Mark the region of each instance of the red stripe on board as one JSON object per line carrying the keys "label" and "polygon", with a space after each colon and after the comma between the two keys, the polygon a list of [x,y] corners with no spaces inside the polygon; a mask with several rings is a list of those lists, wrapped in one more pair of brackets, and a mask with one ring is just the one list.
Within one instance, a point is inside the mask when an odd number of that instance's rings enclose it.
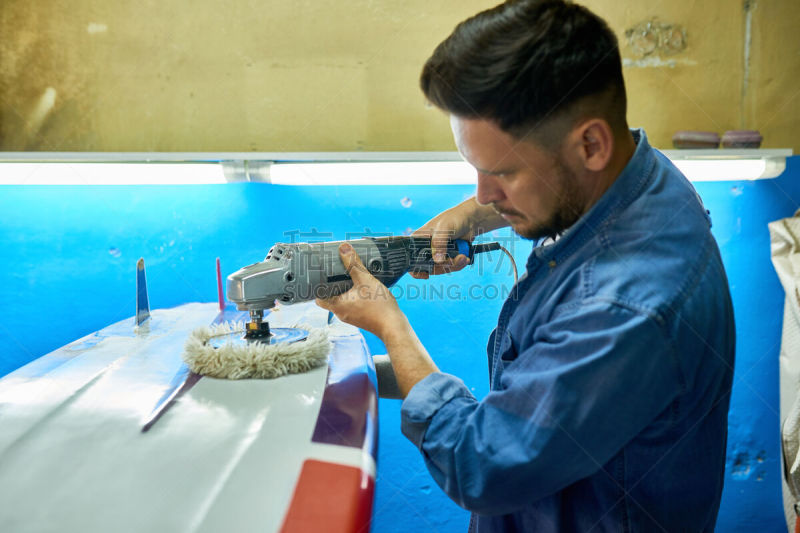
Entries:
{"label": "red stripe on board", "polygon": [[374,481],[369,474],[355,467],[313,460],[305,460],[290,506],[281,529],[281,533],[315,533],[319,532],[342,533],[369,533],[374,489]]}

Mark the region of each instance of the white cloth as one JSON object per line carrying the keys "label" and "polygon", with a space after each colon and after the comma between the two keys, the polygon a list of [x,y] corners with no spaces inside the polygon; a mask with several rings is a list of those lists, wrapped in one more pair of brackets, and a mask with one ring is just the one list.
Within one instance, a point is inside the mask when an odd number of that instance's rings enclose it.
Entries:
{"label": "white cloth", "polygon": [[783,333],[779,358],[780,366],[780,407],[784,478],[783,483],[784,508],[788,529],[793,532],[797,515],[795,509],[800,509],[800,433],[800,222],[800,210],[792,217],[769,223],[772,261],[786,294],[784,309]]}

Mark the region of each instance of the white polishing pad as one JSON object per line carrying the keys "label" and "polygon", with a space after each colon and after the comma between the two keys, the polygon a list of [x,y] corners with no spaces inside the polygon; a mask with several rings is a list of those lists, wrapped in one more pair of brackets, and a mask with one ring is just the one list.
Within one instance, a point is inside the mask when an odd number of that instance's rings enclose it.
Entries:
{"label": "white polishing pad", "polygon": [[258,342],[245,342],[234,340],[215,347],[208,341],[215,337],[228,336],[237,332],[244,333],[244,323],[225,323],[197,329],[191,334],[186,343],[183,358],[190,370],[198,374],[224,379],[275,378],[286,374],[305,372],[324,363],[330,350],[331,346],[326,330],[317,328],[301,328],[308,330],[308,337],[304,340],[293,342],[280,342],[273,344]]}

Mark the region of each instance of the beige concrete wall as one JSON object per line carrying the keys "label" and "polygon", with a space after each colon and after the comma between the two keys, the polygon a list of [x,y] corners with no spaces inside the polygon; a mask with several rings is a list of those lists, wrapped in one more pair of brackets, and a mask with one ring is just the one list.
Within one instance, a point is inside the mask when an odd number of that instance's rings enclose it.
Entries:
{"label": "beige concrete wall", "polygon": [[[0,4],[0,150],[157,151],[260,151],[453,150],[447,121],[438,110],[428,108],[416,85],[420,67],[431,51],[459,20],[495,3],[483,0],[436,1],[340,0],[147,0],[116,2],[101,0],[3,0]],[[679,129],[761,129],[767,147],[791,147],[800,152],[800,134],[794,125],[800,118],[800,2],[793,0],[641,0],[588,0],[584,3],[608,19],[621,41],[630,98],[630,124],[645,127],[656,145],[669,148],[672,133]],[[687,49],[674,55],[637,55],[629,45],[624,31],[655,16],[657,22],[683,25],[687,35]]]}

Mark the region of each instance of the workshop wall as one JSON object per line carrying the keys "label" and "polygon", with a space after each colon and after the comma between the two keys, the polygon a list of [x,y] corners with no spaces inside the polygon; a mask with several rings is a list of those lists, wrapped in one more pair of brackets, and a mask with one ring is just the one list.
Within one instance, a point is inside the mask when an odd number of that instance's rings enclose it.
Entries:
{"label": "workshop wall", "polygon": [[[433,49],[461,19],[495,4],[494,0],[426,1],[338,0],[232,0],[107,2],[102,0],[49,1],[3,0],[0,11],[0,150],[156,151],[250,151],[453,150],[448,124],[437,110],[427,107],[417,85],[420,68]],[[760,129],[765,136],[764,147],[800,147],[800,132],[794,126],[800,116],[797,81],[800,77],[800,3],[792,0],[646,0],[635,2],[584,0],[586,4],[608,20],[620,39],[630,97],[630,123],[646,128],[655,147],[670,147],[672,134],[679,129],[723,130],[743,128]]]}
{"label": "workshop wall", "polygon": [[[440,1],[318,0],[277,1],[233,0],[106,2],[100,0],[46,1],[2,0],[0,10],[0,150],[159,151],[453,150],[447,119],[426,105],[416,83],[422,63],[458,21],[496,2],[483,0]],[[133,314],[134,260],[146,257],[154,308],[215,299],[213,259],[219,255],[227,272],[263,256],[267,243],[283,239],[285,230],[332,232],[334,239],[365,231],[403,233],[470,192],[467,187],[293,188],[251,184],[202,187],[0,187],[0,256],[7,267],[0,272],[0,375],[85,334]],[[800,37],[800,3],[793,0],[642,0],[637,2],[583,1],[608,20],[620,39],[628,88],[630,125],[645,127],[654,145],[667,148],[676,129],[760,129],[766,146],[800,148]],[[793,158],[786,173],[777,180],[697,185],[712,214],[732,287],[737,320],[738,356],[731,410],[726,484],[718,532],[783,532],[779,477],[777,357],[783,294],[770,263],[766,222],[790,215],[800,206],[800,160]],[[425,470],[417,451],[399,433],[399,401],[382,400],[380,446],[374,532],[465,531],[469,517],[442,494]],[[491,297],[462,302],[416,295],[406,282],[402,305],[443,370],[460,375],[479,396],[486,392],[483,346],[502,301]],[[499,284],[486,272],[463,273],[462,286]],[[246,228],[263,227],[262,241],[247,242]],[[526,254],[525,243],[514,249],[519,263]],[[310,205],[325,218],[310,220]],[[373,351],[382,351],[377,340],[369,338]],[[409,208],[400,203],[405,196],[414,202]]]}
{"label": "workshop wall", "polygon": [[[272,242],[297,240],[340,239],[371,233],[404,234],[473,192],[471,186],[431,186],[299,187],[249,183],[200,186],[0,186],[0,260],[6,268],[0,269],[0,376],[63,345],[110,324],[133,316],[135,304],[135,262],[140,256],[146,259],[151,307],[164,308],[195,301],[216,301],[214,258],[220,256],[224,274],[262,258]],[[717,531],[725,533],[777,533],[785,530],[781,503],[778,398],[778,356],[784,294],[771,265],[767,222],[789,216],[800,206],[800,156],[794,156],[781,178],[751,182],[697,183],[697,188],[712,215],[714,234],[719,243],[732,290],[737,326],[737,357],[731,406],[725,490]],[[394,292],[419,336],[442,370],[460,376],[479,398],[487,393],[485,343],[498,315],[504,292],[513,280],[508,262],[498,253],[480,256],[476,265],[457,274],[421,282],[405,277]],[[377,533],[420,531],[460,533],[466,530],[469,516],[442,493],[425,469],[417,449],[400,434],[399,400],[381,400],[379,459],[373,530]],[[505,230],[491,235],[512,250],[521,269],[531,247]],[[372,353],[385,353],[380,341],[367,334]]]}

